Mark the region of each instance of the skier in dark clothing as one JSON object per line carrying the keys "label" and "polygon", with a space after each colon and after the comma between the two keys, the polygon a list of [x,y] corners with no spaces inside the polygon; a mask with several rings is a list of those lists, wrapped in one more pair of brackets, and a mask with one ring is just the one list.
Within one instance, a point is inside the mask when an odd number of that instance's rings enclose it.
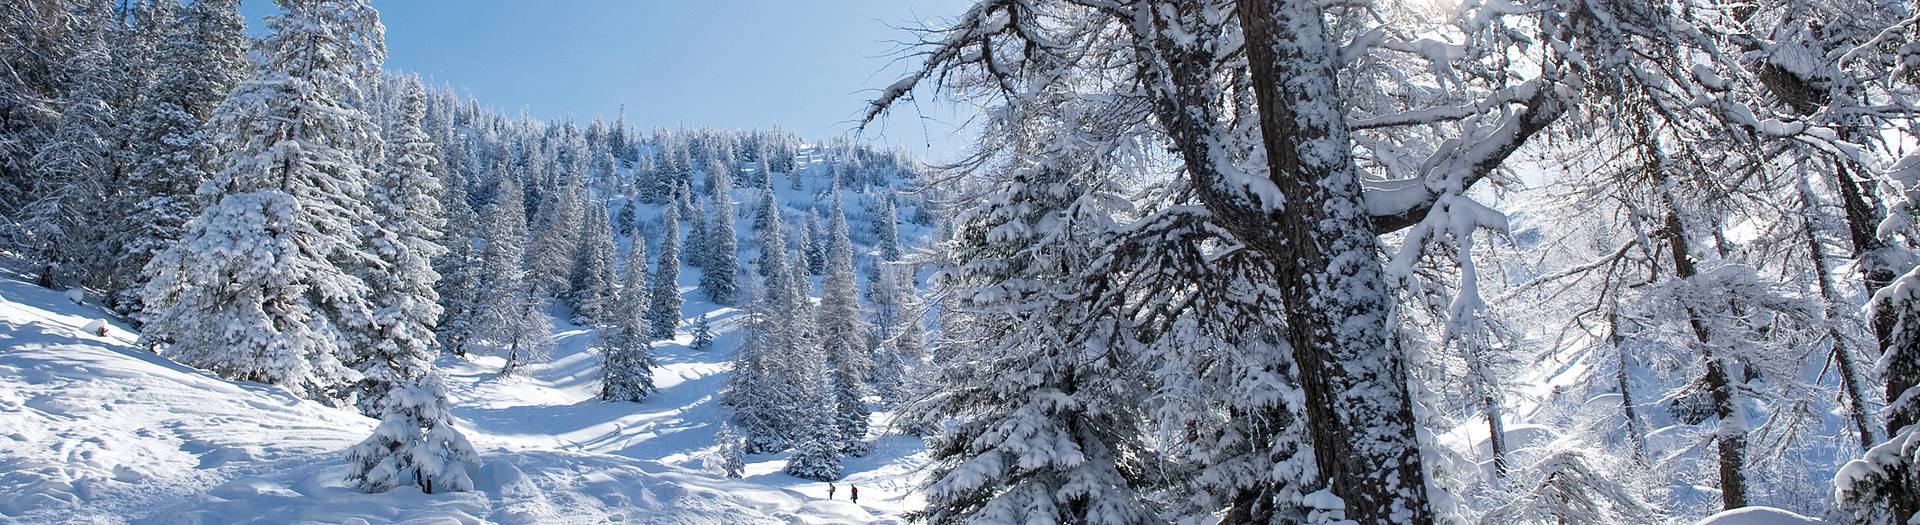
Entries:
{"label": "skier in dark clothing", "polygon": [[857,486],[850,486],[850,496],[852,502],[857,503],[859,494]]}

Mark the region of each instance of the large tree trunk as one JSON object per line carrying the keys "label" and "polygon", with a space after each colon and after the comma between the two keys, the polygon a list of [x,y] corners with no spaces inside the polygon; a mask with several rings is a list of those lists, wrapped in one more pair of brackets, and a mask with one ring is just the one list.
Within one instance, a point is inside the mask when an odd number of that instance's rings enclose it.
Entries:
{"label": "large tree trunk", "polygon": [[1276,264],[1277,286],[1285,300],[1287,332],[1306,398],[1306,426],[1320,476],[1345,503],[1346,517],[1362,524],[1432,523],[1402,354],[1390,341],[1392,306],[1378,257],[1375,232],[1365,210],[1334,72],[1335,45],[1329,40],[1318,3],[1281,0],[1240,0],[1237,8],[1245,38],[1270,181],[1278,188],[1283,203],[1259,202],[1259,198],[1230,198],[1223,184],[1206,184],[1199,194],[1220,223]]}

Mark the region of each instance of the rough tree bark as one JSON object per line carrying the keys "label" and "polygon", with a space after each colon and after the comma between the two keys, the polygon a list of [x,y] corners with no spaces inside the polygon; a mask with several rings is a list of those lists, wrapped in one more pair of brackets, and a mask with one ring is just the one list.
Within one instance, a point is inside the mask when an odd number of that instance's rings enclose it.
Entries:
{"label": "rough tree bark", "polygon": [[1284,318],[1306,398],[1306,422],[1319,474],[1345,503],[1346,517],[1361,523],[1432,523],[1402,353],[1389,342],[1391,309],[1371,218],[1366,214],[1333,65],[1336,49],[1329,39],[1318,2],[1240,0],[1236,5],[1246,43],[1269,179],[1285,201],[1249,208],[1247,199],[1224,199],[1218,183],[1198,192],[1223,226],[1271,258],[1286,307]]}

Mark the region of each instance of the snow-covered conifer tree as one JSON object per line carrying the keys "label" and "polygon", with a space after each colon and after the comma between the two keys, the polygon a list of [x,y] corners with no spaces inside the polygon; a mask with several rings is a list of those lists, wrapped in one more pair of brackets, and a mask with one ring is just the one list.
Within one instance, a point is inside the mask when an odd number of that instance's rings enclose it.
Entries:
{"label": "snow-covered conifer tree", "polygon": [[480,258],[480,288],[487,291],[477,309],[474,338],[468,347],[487,350],[498,348],[507,359],[503,371],[508,372],[543,355],[553,345],[548,336],[552,324],[543,307],[544,300],[537,295],[522,266],[527,257],[524,247],[527,231],[522,185],[515,174],[503,173],[493,201],[487,208],[485,235]]}
{"label": "snow-covered conifer tree", "polygon": [[367,263],[369,255],[359,248],[354,229],[372,220],[363,191],[368,175],[355,148],[373,142],[368,114],[346,105],[357,98],[357,80],[378,69],[384,51],[376,12],[362,0],[280,0],[283,13],[268,18],[271,33],[259,46],[262,62],[215,113],[217,125],[230,131],[219,173],[199,190],[212,205],[190,224],[184,237],[149,263],[144,302],[148,323],[143,336],[180,360],[230,377],[284,385],[310,398],[327,399],[357,375],[340,363],[349,330],[363,330],[368,324],[367,287],[342,268]]}
{"label": "snow-covered conifer tree", "polygon": [[881,261],[896,261],[901,257],[901,251],[898,233],[896,204],[893,191],[889,188],[881,187],[871,196],[874,203],[872,210],[873,227]]}
{"label": "snow-covered conifer tree", "polygon": [[872,357],[873,365],[868,375],[870,385],[883,400],[897,401],[904,396],[907,380],[927,357],[927,348],[922,320],[923,311],[916,294],[911,267],[889,263],[875,264],[877,274],[869,280],[868,291],[869,303],[873,305],[873,336],[879,340],[877,351]]}
{"label": "snow-covered conifer tree", "polygon": [[587,205],[573,270],[570,277],[568,296],[575,310],[575,315],[579,322],[596,325],[606,325],[612,315],[617,293],[614,275],[614,241],[605,206],[596,202]]}
{"label": "snow-covered conifer tree", "polygon": [[448,408],[443,376],[429,365],[424,376],[408,381],[407,386],[391,391],[385,404],[387,408],[373,435],[347,450],[348,480],[358,489],[368,492],[384,492],[404,483],[411,483],[427,494],[468,491],[474,488],[470,471],[479,465],[478,455],[468,441],[453,425],[453,417]]}
{"label": "snow-covered conifer tree", "polygon": [[714,466],[725,478],[738,479],[742,477],[745,467],[743,446],[740,437],[736,436],[730,424],[722,421],[720,430],[714,435],[716,450],[713,458]]}
{"label": "snow-covered conifer tree", "polygon": [[162,41],[156,54],[158,77],[145,103],[134,111],[131,134],[134,161],[120,199],[123,213],[115,232],[111,284],[123,290],[115,299],[116,308],[136,309],[139,291],[146,279],[140,274],[150,259],[179,238],[186,223],[199,212],[201,204],[193,194],[217,169],[216,133],[206,125],[213,111],[247,72],[246,39],[236,0],[196,1],[187,6],[180,25]]}
{"label": "snow-covered conifer tree", "polygon": [[662,239],[654,273],[650,280],[652,286],[646,313],[647,335],[654,339],[667,339],[672,338],[680,322],[682,301],[678,280],[680,262],[678,254],[679,232],[677,213],[673,206],[669,206],[662,219]]}
{"label": "snow-covered conifer tree", "polygon": [[702,198],[691,201],[688,207],[688,220],[690,224],[687,232],[684,236],[681,258],[684,264],[702,268],[709,256],[706,252],[706,246],[708,242],[707,219],[708,214],[705,208],[706,199]]}
{"label": "snow-covered conifer tree", "polygon": [[832,191],[826,245],[826,271],[821,286],[821,298],[816,325],[819,343],[830,367],[833,393],[833,421],[840,440],[840,449],[848,454],[861,455],[865,452],[864,440],[868,430],[870,413],[865,400],[868,391],[866,381],[871,364],[863,341],[853,263],[853,252],[840,193],[836,184]]}
{"label": "snow-covered conifer tree", "polygon": [[707,258],[701,266],[703,270],[701,285],[710,302],[721,305],[735,305],[738,293],[737,278],[737,234],[735,230],[730,178],[724,172],[708,174],[716,180],[709,208],[712,215],[707,222],[707,238],[703,245]]}
{"label": "snow-covered conifer tree", "polygon": [[741,345],[731,354],[732,369],[727,388],[723,394],[723,402],[731,407],[731,418],[743,433],[745,451],[766,453],[786,446],[788,426],[786,422],[792,416],[785,401],[792,393],[782,390],[774,373],[774,345],[778,339],[778,319],[772,305],[759,286],[751,287],[742,324]]}
{"label": "snow-covered conifer tree", "polygon": [[651,376],[655,363],[651,353],[651,340],[648,323],[645,316],[649,303],[646,268],[646,252],[644,240],[635,239],[633,251],[627,255],[624,273],[625,281],[621,287],[617,305],[613,307],[610,326],[602,330],[598,345],[603,357],[601,399],[617,401],[641,401],[656,390]]}
{"label": "snow-covered conifer tree", "polygon": [[81,2],[71,30],[71,61],[75,72],[70,85],[55,103],[60,108],[49,137],[33,152],[29,163],[31,170],[25,205],[7,226],[34,266],[39,286],[59,289],[77,284],[86,277],[86,263],[97,246],[100,224],[88,218],[102,210],[98,209],[108,190],[108,173],[113,170],[116,110],[112,103],[120,86],[114,76],[112,38],[119,31],[106,5],[95,2]]}
{"label": "snow-covered conifer tree", "polygon": [[[828,238],[820,231],[818,212],[810,208],[807,215],[807,221],[802,230],[799,239],[803,256],[801,261],[808,275],[823,275],[827,270],[827,252],[825,248]],[[838,198],[837,190],[834,198]],[[833,188],[839,188],[836,183]]]}
{"label": "snow-covered conifer tree", "polygon": [[573,269],[585,215],[586,192],[578,173],[568,170],[566,165],[554,164],[556,182],[553,187],[544,189],[530,230],[541,233],[531,237],[526,255],[528,276],[538,294],[543,297],[564,293]]}
{"label": "snow-covered conifer tree", "polygon": [[[386,398],[391,389],[409,387],[429,374],[435,341],[434,330],[442,312],[435,286],[440,276],[432,269],[431,260],[446,250],[437,243],[444,221],[438,199],[443,189],[433,172],[439,149],[419,127],[425,112],[424,88],[415,77],[406,82],[399,109],[386,130],[390,158],[369,192],[374,221],[360,226],[363,245],[377,263],[354,267],[355,273],[367,284],[372,315],[369,328],[352,332],[355,348],[347,362],[363,375],[357,389],[361,411],[371,417],[390,412]],[[429,370],[408,370],[423,365]]]}
{"label": "snow-covered conifer tree", "polygon": [[[447,251],[434,260],[434,270],[442,276],[436,287],[442,306],[442,316],[435,330],[442,350],[457,355],[466,355],[467,345],[477,329],[474,325],[482,298],[479,280],[483,265],[475,248],[475,240],[480,237],[481,220],[469,202],[470,193],[459,179],[445,181],[440,203],[445,219],[441,243]],[[447,169],[446,173],[455,174],[460,172]]]}
{"label": "snow-covered conifer tree", "polygon": [[710,316],[703,312],[695,321],[690,329],[692,337],[689,348],[698,351],[703,351],[711,348],[714,340],[714,335],[712,331]]}
{"label": "snow-covered conifer tree", "polygon": [[827,411],[819,410],[799,439],[793,446],[793,452],[783,470],[787,474],[800,478],[821,481],[836,480],[840,478],[842,469],[839,431],[832,428],[831,418]]}

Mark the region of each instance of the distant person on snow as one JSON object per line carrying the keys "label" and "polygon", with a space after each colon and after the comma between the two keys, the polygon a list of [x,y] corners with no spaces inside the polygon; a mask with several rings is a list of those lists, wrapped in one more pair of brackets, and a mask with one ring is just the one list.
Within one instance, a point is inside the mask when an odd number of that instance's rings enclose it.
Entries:
{"label": "distant person on snow", "polygon": [[858,499],[858,490],[857,485],[851,485],[850,488],[850,497],[852,502],[857,503]]}
{"label": "distant person on snow", "polygon": [[833,499],[836,490],[836,486],[831,482],[829,482],[827,492],[829,500]]}

